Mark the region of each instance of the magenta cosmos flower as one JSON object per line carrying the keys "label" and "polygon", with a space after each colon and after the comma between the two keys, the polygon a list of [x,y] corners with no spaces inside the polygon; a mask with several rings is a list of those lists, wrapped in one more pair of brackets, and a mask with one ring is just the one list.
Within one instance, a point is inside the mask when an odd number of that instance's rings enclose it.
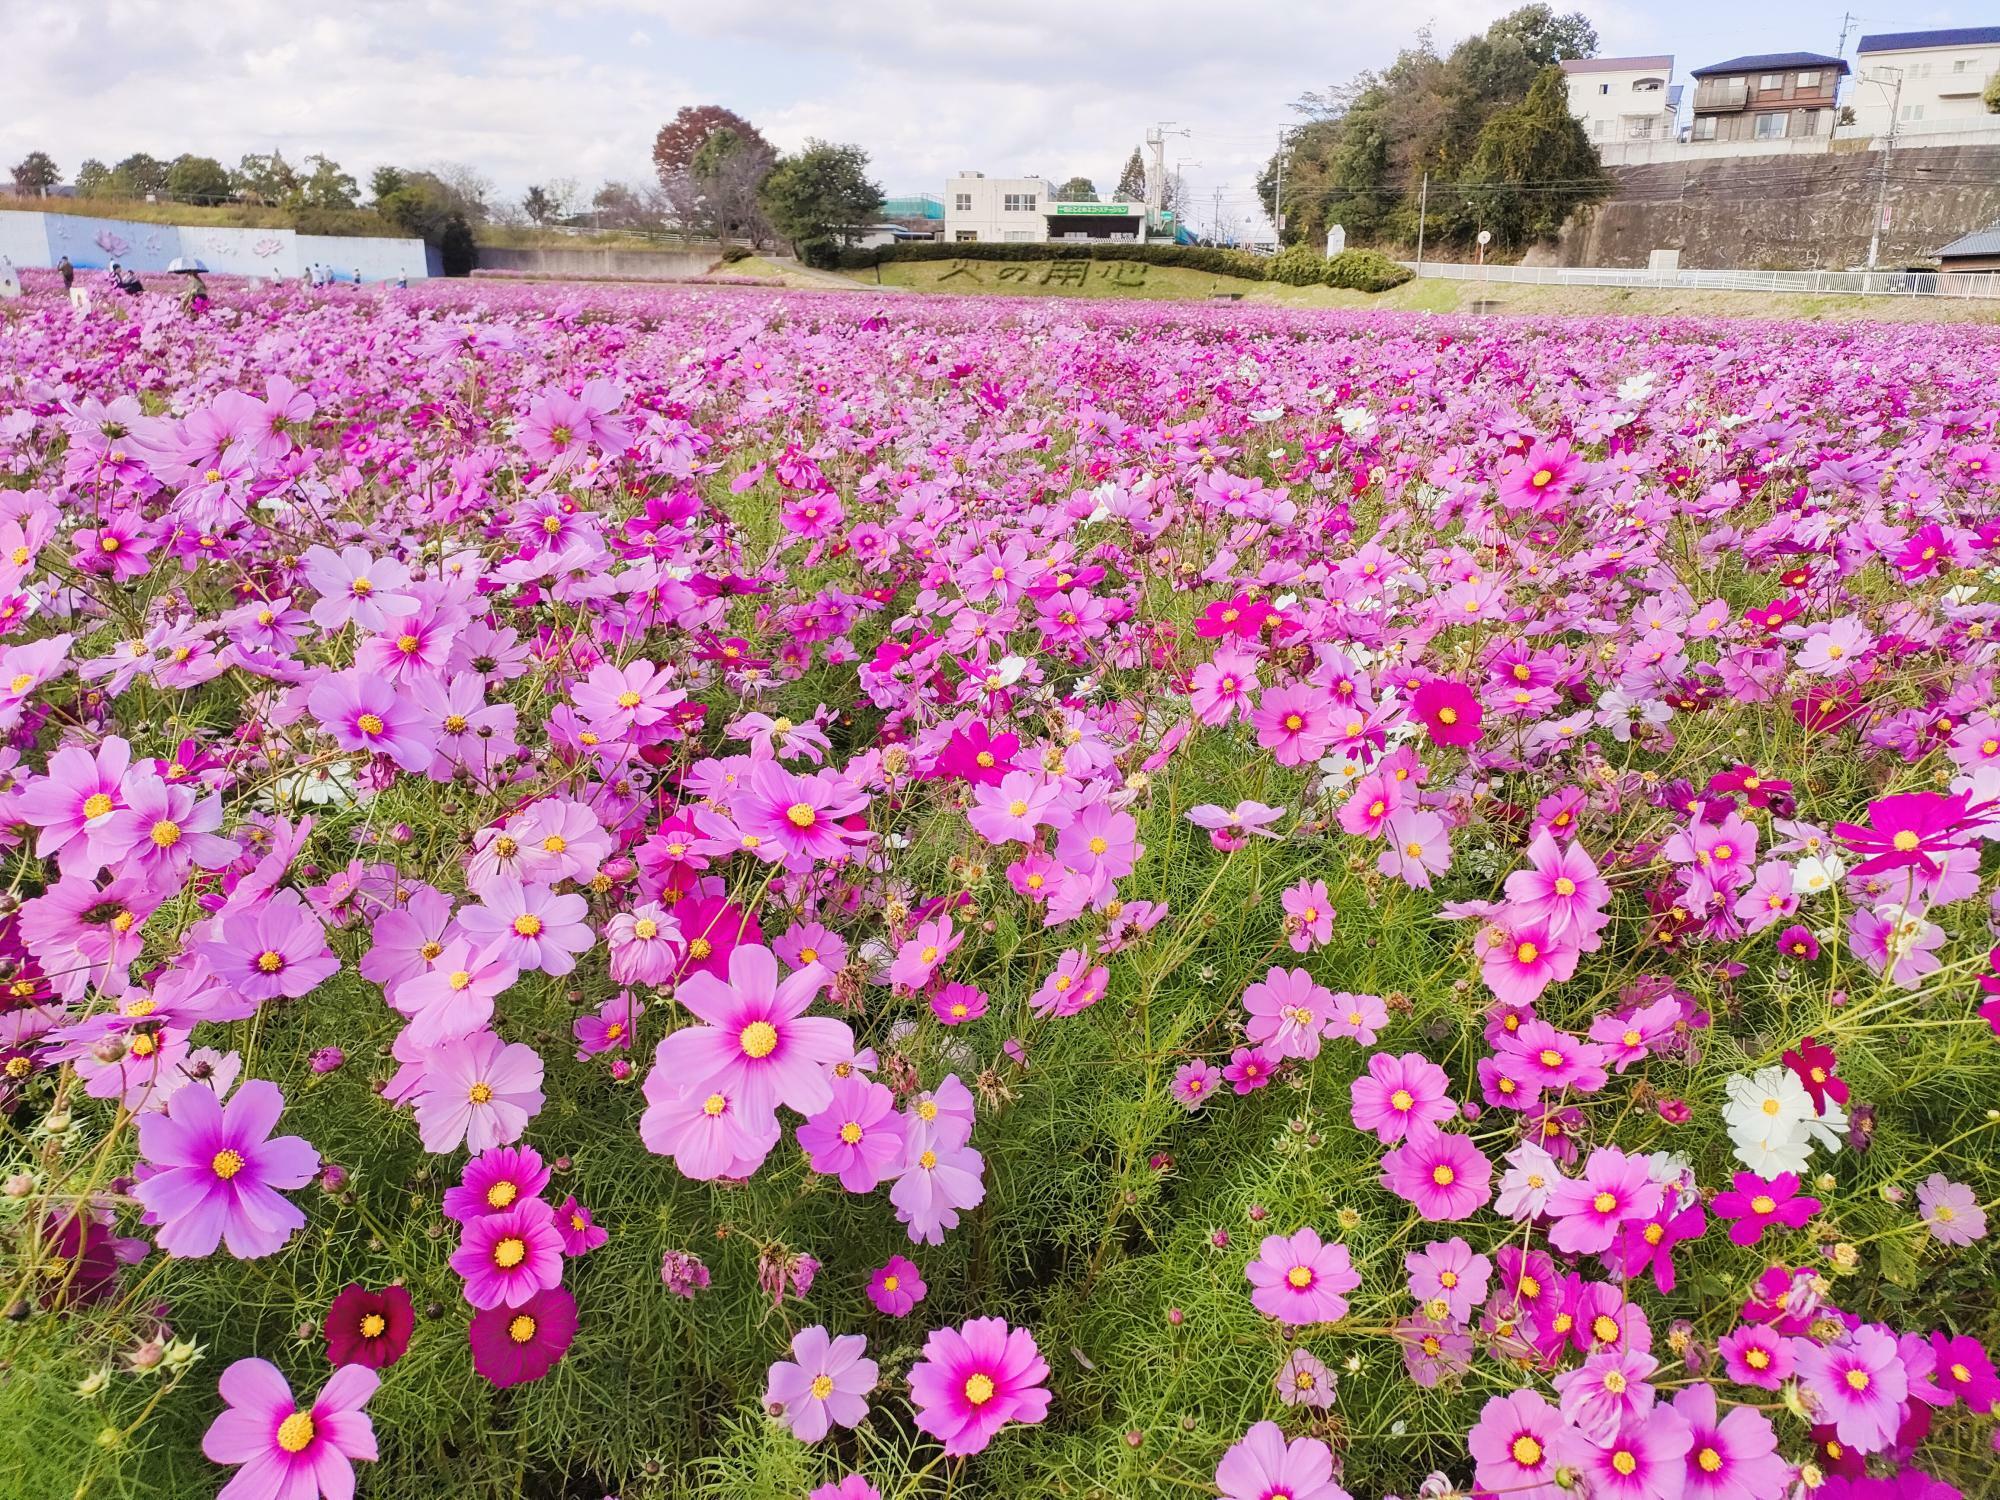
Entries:
{"label": "magenta cosmos flower", "polygon": [[1583,1482],[1583,1492],[1596,1500],[1672,1500],[1685,1495],[1685,1457],[1693,1442],[1689,1423],[1672,1406],[1658,1405],[1645,1414],[1628,1418],[1601,1446],[1575,1427],[1565,1427],[1556,1436],[1556,1451],[1561,1464],[1577,1471]]}
{"label": "magenta cosmos flower", "polygon": [[1782,1493],[1793,1469],[1777,1452],[1778,1438],[1768,1418],[1752,1407],[1739,1406],[1720,1416],[1715,1389],[1707,1384],[1696,1384],[1675,1395],[1672,1408],[1690,1425],[1691,1444],[1686,1456],[1684,1500],[1765,1500]]}
{"label": "magenta cosmos flower", "polygon": [[413,697],[404,695],[393,683],[354,667],[322,678],[309,695],[308,708],[341,750],[385,755],[405,772],[422,773],[429,767],[436,745],[436,731]]}
{"label": "magenta cosmos flower", "polygon": [[1224,1500],[1347,1500],[1347,1492],[1332,1479],[1332,1452],[1324,1442],[1307,1436],[1288,1441],[1276,1423],[1264,1420],[1252,1426],[1243,1438],[1229,1448],[1216,1468],[1215,1482]]}
{"label": "magenta cosmos flower", "polygon": [[1410,715],[1422,723],[1432,743],[1444,746],[1463,746],[1475,743],[1481,736],[1483,710],[1477,698],[1464,685],[1444,679],[1433,679],[1417,689],[1411,700]]}
{"label": "magenta cosmos flower", "polygon": [[414,1329],[413,1303],[407,1288],[393,1285],[376,1291],[353,1283],[338,1293],[329,1307],[323,1326],[330,1361],[337,1366],[362,1365],[378,1370],[394,1364],[407,1349]]}
{"label": "magenta cosmos flower", "polygon": [[904,1120],[895,1108],[895,1096],[888,1087],[852,1073],[833,1080],[831,1104],[801,1125],[796,1133],[799,1145],[808,1154],[813,1172],[836,1176],[850,1193],[870,1193],[883,1179],[900,1174],[905,1158]]}
{"label": "magenta cosmos flower", "polygon": [[204,1455],[217,1464],[242,1466],[218,1494],[217,1500],[351,1500],[355,1486],[353,1461],[373,1461],[379,1456],[373,1426],[364,1409],[377,1388],[380,1377],[363,1365],[346,1365],[336,1371],[310,1405],[298,1405],[284,1376],[266,1360],[250,1358],[236,1361],[220,1376],[219,1391],[228,1408],[209,1426],[201,1442]]}
{"label": "magenta cosmos flower", "polygon": [[769,1367],[764,1405],[785,1421],[795,1437],[806,1442],[818,1442],[834,1425],[855,1428],[867,1414],[867,1395],[873,1390],[879,1374],[876,1361],[865,1358],[866,1339],[858,1334],[830,1337],[822,1325],[813,1325],[800,1330],[791,1340],[792,1361],[776,1361]]}
{"label": "magenta cosmos flower", "polygon": [[1424,1126],[1383,1158],[1382,1185],[1414,1205],[1428,1221],[1453,1221],[1467,1218],[1490,1199],[1491,1164],[1470,1140]]}
{"label": "magenta cosmos flower", "polygon": [[803,1014],[825,983],[827,973],[815,963],[779,982],[777,960],[768,948],[755,944],[734,948],[729,957],[729,983],[698,973],[683,981],[678,997],[703,1024],[677,1030],[658,1044],[656,1062],[690,1091],[711,1085],[739,1102],[739,1107],[754,1115],[785,1105],[811,1117],[828,1108],[834,1097],[822,1065],[853,1054],[852,1030],[840,1021]]}
{"label": "magenta cosmos flower", "polygon": [[1798,1193],[1799,1181],[1794,1173],[1783,1173],[1769,1181],[1751,1172],[1734,1173],[1731,1189],[1717,1194],[1711,1206],[1719,1219],[1730,1223],[1728,1238],[1739,1247],[1757,1244],[1768,1227],[1777,1226],[1795,1230],[1803,1226],[1822,1206],[1820,1200]]}
{"label": "magenta cosmos flower", "polygon": [[164,1112],[145,1114],[139,1121],[139,1153],[151,1168],[133,1190],[158,1228],[155,1241],[171,1256],[205,1257],[223,1242],[235,1258],[256,1258],[277,1251],[305,1221],[305,1215],[277,1191],[305,1186],[319,1168],[319,1154],[299,1136],[268,1138],[284,1107],[283,1093],[271,1082],[256,1079],[243,1084],[225,1106],[210,1087],[175,1089]]}
{"label": "magenta cosmos flower", "polygon": [[547,1203],[529,1198],[510,1210],[467,1220],[462,1232],[460,1248],[450,1258],[451,1268],[465,1279],[465,1298],[476,1309],[484,1310],[500,1306],[519,1307],[536,1293],[559,1285],[562,1274],[563,1245]]}
{"label": "magenta cosmos flower", "polygon": [[475,1371],[498,1389],[540,1380],[564,1356],[574,1337],[577,1321],[574,1297],[567,1289],[556,1286],[534,1293],[517,1307],[498,1306],[477,1312],[470,1321],[469,1338]]}
{"label": "magenta cosmos flower", "polygon": [[1417,1052],[1395,1056],[1380,1052],[1370,1056],[1365,1074],[1356,1076],[1350,1083],[1353,1123],[1358,1130],[1372,1131],[1383,1144],[1392,1144],[1427,1126],[1434,1126],[1452,1118],[1457,1111],[1449,1096],[1450,1081],[1444,1070]]}
{"label": "magenta cosmos flower", "polygon": [[934,1329],[926,1341],[920,1361],[911,1368],[910,1381],[918,1428],[943,1442],[945,1455],[956,1458],[982,1451],[1001,1427],[1010,1422],[1039,1423],[1045,1416],[1051,1396],[1045,1385],[1049,1371],[1029,1330],[1011,1329],[1003,1318],[990,1317],[970,1320],[959,1327]]}
{"label": "magenta cosmos flower", "polygon": [[898,1318],[905,1316],[922,1302],[927,1292],[927,1286],[915,1264],[901,1255],[892,1255],[886,1263],[874,1273],[867,1290],[870,1299],[879,1312]]}
{"label": "magenta cosmos flower", "polygon": [[446,1216],[460,1222],[508,1210],[523,1200],[539,1197],[551,1174],[536,1150],[527,1146],[504,1146],[483,1151],[466,1164],[460,1183],[446,1190],[441,1205]]}
{"label": "magenta cosmos flower", "polygon": [[1323,1243],[1315,1230],[1307,1226],[1290,1236],[1270,1235],[1262,1241],[1257,1258],[1247,1263],[1244,1273],[1254,1288],[1251,1299],[1254,1308],[1291,1326],[1339,1321],[1350,1307],[1344,1294],[1359,1286],[1361,1278],[1353,1269],[1346,1245]]}

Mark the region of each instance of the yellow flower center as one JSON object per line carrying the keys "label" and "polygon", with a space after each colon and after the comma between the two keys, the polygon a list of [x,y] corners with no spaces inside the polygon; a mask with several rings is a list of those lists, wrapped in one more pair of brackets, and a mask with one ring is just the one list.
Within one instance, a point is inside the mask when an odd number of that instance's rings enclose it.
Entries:
{"label": "yellow flower center", "polygon": [[697,937],[689,944],[689,954],[696,959],[707,959],[713,951],[713,947],[709,940],[704,937]]}
{"label": "yellow flower center", "polygon": [[543,924],[539,917],[530,913],[524,913],[513,920],[512,929],[517,935],[525,937],[535,937],[543,930]]}
{"label": "yellow flower center", "polygon": [[858,1122],[850,1121],[840,1126],[839,1137],[842,1142],[849,1145],[859,1144],[863,1136],[863,1128]]}
{"label": "yellow flower center", "polygon": [[386,1330],[386,1320],[381,1314],[371,1312],[365,1315],[359,1324],[359,1331],[364,1338],[374,1339],[381,1336]]}
{"label": "yellow flower center", "polygon": [[934,1170],[937,1165],[937,1157],[934,1150],[926,1149],[919,1155],[918,1164],[924,1170]]}
{"label": "yellow flower center", "polygon": [[1609,1192],[1599,1192],[1593,1199],[1593,1210],[1600,1214],[1611,1213],[1617,1206],[1618,1201],[1615,1195]]}
{"label": "yellow flower center", "polygon": [[535,1336],[537,1325],[536,1321],[531,1315],[521,1314],[514,1317],[508,1325],[508,1337],[517,1344],[525,1344]]}
{"label": "yellow flower center", "polygon": [[1903,830],[1898,832],[1893,836],[1892,845],[1899,852],[1910,852],[1918,848],[1919,838],[1915,833],[1909,830]]}
{"label": "yellow flower center", "polygon": [[518,1186],[510,1180],[501,1180],[494,1183],[489,1189],[486,1195],[486,1201],[491,1208],[503,1209],[511,1205],[518,1195]]}
{"label": "yellow flower center", "polygon": [[224,1149],[215,1154],[211,1162],[211,1169],[217,1177],[225,1181],[237,1176],[246,1164],[242,1155],[233,1149]]}
{"label": "yellow flower center", "polygon": [[469,987],[472,977],[469,971],[458,970],[451,973],[448,977],[448,985],[450,989],[456,992],[462,991]]}
{"label": "yellow flower center", "polygon": [[777,1047],[779,1038],[775,1027],[770,1021],[753,1021],[744,1027],[739,1034],[739,1042],[744,1054],[754,1059],[761,1059],[770,1055]]}
{"label": "yellow flower center", "polygon": [[1407,1089],[1397,1089],[1392,1094],[1389,1101],[1393,1109],[1399,1112],[1407,1112],[1414,1107],[1414,1098]]}
{"label": "yellow flower center", "polygon": [[1314,1279],[1314,1274],[1310,1267],[1298,1265],[1291,1268],[1287,1273],[1287,1281],[1293,1288],[1302,1289],[1310,1287]]}
{"label": "yellow flower center", "polygon": [[169,820],[159,820],[150,829],[150,839],[155,846],[161,849],[174,847],[182,838],[182,830],[178,824]]}
{"label": "yellow flower center", "polygon": [[288,1453],[301,1453],[313,1443],[315,1436],[315,1425],[308,1411],[295,1411],[279,1425],[276,1437],[279,1448]]}
{"label": "yellow flower center", "polygon": [[[1611,1343],[1616,1341],[1620,1332],[1619,1324],[1608,1315],[1599,1314],[1593,1322],[1592,1331],[1595,1341],[1602,1343]],[[1610,1383],[1614,1379],[1618,1380],[1622,1388],[1624,1377],[1615,1371],[1605,1377],[1607,1389],[1612,1388]]]}
{"label": "yellow flower center", "polygon": [[618,695],[615,701],[619,707],[630,710],[637,707],[642,700],[640,694],[628,690]]}
{"label": "yellow flower center", "polygon": [[1557,894],[1564,897],[1574,896],[1577,888],[1575,882],[1567,876],[1559,877],[1554,884],[1554,888]]}
{"label": "yellow flower center", "polygon": [[1638,1469],[1638,1459],[1628,1450],[1621,1449],[1613,1454],[1611,1461],[1612,1467],[1622,1476],[1630,1476]]}
{"label": "yellow flower center", "polygon": [[1777,1206],[1776,1201],[1768,1195],[1759,1194],[1752,1199],[1750,1206],[1753,1213],[1760,1216],[1768,1215],[1774,1212]]}
{"label": "yellow flower center", "polygon": [[711,1118],[718,1117],[724,1113],[727,1107],[727,1100],[721,1093],[715,1093],[708,1096],[705,1100],[703,1106],[704,1113]]}
{"label": "yellow flower center", "polygon": [[804,829],[814,826],[816,822],[816,813],[814,808],[808,804],[802,802],[789,805],[785,814],[787,821],[797,828]]}
{"label": "yellow flower center", "polygon": [[267,974],[276,974],[282,970],[285,962],[283,956],[274,950],[266,950],[257,957],[256,965],[260,972]]}
{"label": "yellow flower center", "polygon": [[490,1102],[494,1098],[494,1093],[490,1085],[483,1081],[478,1081],[471,1086],[468,1092],[468,1098],[469,1102],[482,1105]]}
{"label": "yellow flower center", "polygon": [[1455,1179],[1455,1172],[1450,1166],[1441,1164],[1433,1168],[1432,1177],[1433,1181],[1436,1185],[1443,1186],[1450,1185]]}
{"label": "yellow flower center", "polygon": [[1523,1433],[1513,1441],[1510,1452],[1515,1464],[1524,1467],[1533,1467],[1541,1462],[1543,1455],[1543,1447],[1535,1437]]}
{"label": "yellow flower center", "polygon": [[1533,942],[1523,942],[1518,945],[1516,952],[1517,961],[1523,964],[1529,964],[1534,962],[1540,957],[1538,948]]}
{"label": "yellow flower center", "polygon": [[385,726],[381,717],[372,712],[365,712],[357,720],[357,728],[366,735],[375,736],[383,733]]}
{"label": "yellow flower center", "polygon": [[1871,1382],[1868,1372],[1858,1369],[1847,1371],[1845,1378],[1848,1387],[1857,1392],[1865,1391]]}
{"label": "yellow flower center", "polygon": [[647,940],[655,938],[658,933],[658,923],[650,917],[636,919],[633,926],[633,933],[636,938]]}
{"label": "yellow flower center", "polygon": [[810,1394],[815,1399],[824,1401],[832,1394],[834,1387],[834,1382],[831,1376],[822,1373],[814,1378],[810,1387]]}
{"label": "yellow flower center", "polygon": [[1697,1466],[1707,1473],[1716,1473],[1724,1467],[1724,1458],[1714,1447],[1705,1447],[1697,1454]]}
{"label": "yellow flower center", "polygon": [[102,792],[91,795],[85,802],[82,809],[86,820],[95,819],[111,812],[115,806],[112,797]]}
{"label": "yellow flower center", "polygon": [[420,638],[413,634],[404,634],[398,637],[397,646],[399,651],[406,655],[412,655],[417,652],[421,644]]}
{"label": "yellow flower center", "polygon": [[493,1247],[492,1256],[494,1264],[501,1269],[510,1269],[520,1265],[526,1257],[527,1248],[523,1240],[514,1236],[508,1236],[498,1241]]}
{"label": "yellow flower center", "polygon": [[991,1399],[995,1393],[994,1381],[984,1373],[975,1373],[967,1379],[964,1390],[966,1400],[973,1406],[981,1406]]}

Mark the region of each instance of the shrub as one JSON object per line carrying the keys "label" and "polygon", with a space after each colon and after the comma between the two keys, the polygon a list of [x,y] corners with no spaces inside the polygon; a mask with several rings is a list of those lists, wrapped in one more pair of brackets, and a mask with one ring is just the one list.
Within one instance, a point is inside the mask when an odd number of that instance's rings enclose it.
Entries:
{"label": "shrub", "polygon": [[1327,285],[1372,293],[1384,292],[1413,278],[1414,272],[1373,249],[1348,249],[1326,262],[1327,269],[1325,279]]}
{"label": "shrub", "polygon": [[1070,261],[1129,261],[1188,269],[1256,281],[1267,280],[1269,260],[1241,251],[1205,246],[1127,242],[927,242],[904,243],[843,253],[838,264],[847,269],[864,269],[897,261],[911,262],[965,260],[1016,262]]}
{"label": "shrub", "polygon": [[1330,263],[1326,257],[1303,245],[1294,245],[1282,250],[1270,264],[1269,279],[1288,285],[1303,286],[1326,284]]}
{"label": "shrub", "polygon": [[741,245],[731,244],[723,250],[720,258],[725,263],[735,263],[752,257],[753,253],[749,248]]}

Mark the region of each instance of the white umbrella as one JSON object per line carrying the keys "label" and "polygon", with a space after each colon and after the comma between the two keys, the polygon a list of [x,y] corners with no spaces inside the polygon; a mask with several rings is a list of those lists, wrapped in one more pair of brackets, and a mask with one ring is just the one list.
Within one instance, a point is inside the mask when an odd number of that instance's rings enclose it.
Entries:
{"label": "white umbrella", "polygon": [[197,258],[176,257],[170,263],[167,269],[170,273],[189,274],[203,272],[208,269],[202,261]]}

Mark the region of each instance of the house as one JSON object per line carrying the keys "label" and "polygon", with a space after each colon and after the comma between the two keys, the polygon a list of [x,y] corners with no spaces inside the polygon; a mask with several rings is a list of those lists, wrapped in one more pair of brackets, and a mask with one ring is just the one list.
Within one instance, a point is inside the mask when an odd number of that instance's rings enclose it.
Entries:
{"label": "house", "polygon": [[1695,88],[1691,134],[1692,141],[1770,141],[1831,136],[1835,120],[1839,82],[1850,70],[1846,60],[1812,53],[1794,52],[1739,57],[1693,70]]}
{"label": "house", "polygon": [[1663,56],[1576,59],[1562,62],[1571,112],[1583,125],[1587,136],[1598,147],[1626,141],[1670,141],[1675,138],[1680,90],[1670,82],[1674,58]]}
{"label": "house", "polygon": [[2000,131],[2000,117],[1986,112],[1981,95],[2000,68],[2000,25],[1862,36],[1857,49],[1857,86],[1851,98],[1857,133],[1886,137],[1893,123],[1898,136],[1953,131]]}
{"label": "house", "polygon": [[2000,273],[2000,220],[1984,228],[1961,237],[1936,251],[1941,271]]}
{"label": "house", "polygon": [[[1039,242],[1053,240],[1146,240],[1150,221],[1145,204],[1132,203],[1058,202],[1053,184],[1039,177],[989,178],[978,172],[961,172],[946,182],[944,197],[944,240],[951,242]],[[1162,232],[1171,225],[1162,215]]]}

